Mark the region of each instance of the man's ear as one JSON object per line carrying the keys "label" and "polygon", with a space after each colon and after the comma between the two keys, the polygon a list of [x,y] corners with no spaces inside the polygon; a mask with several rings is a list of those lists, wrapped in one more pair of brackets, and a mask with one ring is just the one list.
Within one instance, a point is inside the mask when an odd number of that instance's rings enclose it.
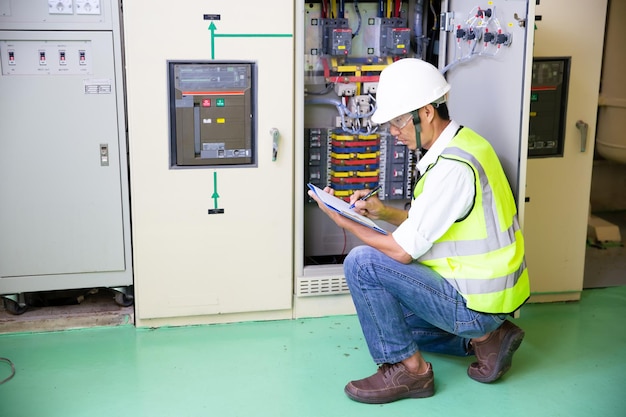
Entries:
{"label": "man's ear", "polygon": [[424,112],[426,121],[430,123],[434,118],[435,114],[435,110],[433,105],[431,104],[426,104],[428,105],[424,106]]}

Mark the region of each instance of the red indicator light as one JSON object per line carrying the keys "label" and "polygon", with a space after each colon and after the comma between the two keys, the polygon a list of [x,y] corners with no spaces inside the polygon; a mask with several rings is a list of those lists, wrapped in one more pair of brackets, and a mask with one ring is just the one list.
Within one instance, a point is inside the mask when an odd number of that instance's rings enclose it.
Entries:
{"label": "red indicator light", "polygon": [[211,107],[211,99],[202,99],[202,107]]}

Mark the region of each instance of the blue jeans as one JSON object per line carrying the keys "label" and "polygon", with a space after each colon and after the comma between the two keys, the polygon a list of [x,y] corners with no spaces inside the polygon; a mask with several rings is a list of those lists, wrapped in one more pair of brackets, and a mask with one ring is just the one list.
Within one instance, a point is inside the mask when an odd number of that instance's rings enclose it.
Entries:
{"label": "blue jeans", "polygon": [[344,272],[367,344],[372,357],[377,364],[388,363],[397,363],[411,356],[418,350],[462,356],[468,355],[468,343],[471,338],[482,336],[498,328],[505,319],[506,315],[480,313],[467,308],[463,297],[437,273],[428,267],[416,262],[405,264],[398,262],[370,246],[359,246],[350,251],[344,262]]}

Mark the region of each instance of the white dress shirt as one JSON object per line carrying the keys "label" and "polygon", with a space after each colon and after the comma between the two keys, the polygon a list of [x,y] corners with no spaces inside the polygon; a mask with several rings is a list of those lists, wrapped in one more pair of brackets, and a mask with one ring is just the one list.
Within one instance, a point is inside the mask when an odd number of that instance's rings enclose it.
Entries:
{"label": "white dress shirt", "polygon": [[[415,260],[428,251],[436,240],[444,234],[456,220],[465,216],[472,207],[475,194],[475,184],[474,173],[468,165],[442,158],[429,172],[421,194],[413,200],[407,218],[392,234],[396,242]],[[460,126],[455,121],[451,121],[417,165],[420,175],[424,174],[429,165],[435,163],[444,149],[454,137]]]}

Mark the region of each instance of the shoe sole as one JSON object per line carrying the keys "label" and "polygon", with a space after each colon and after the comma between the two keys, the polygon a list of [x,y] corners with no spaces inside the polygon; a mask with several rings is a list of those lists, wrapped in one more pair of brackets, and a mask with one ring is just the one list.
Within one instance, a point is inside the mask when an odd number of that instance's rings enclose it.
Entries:
{"label": "shoe sole", "polygon": [[497,364],[500,366],[496,366],[497,372],[494,374],[483,377],[479,376],[472,376],[468,370],[468,376],[476,381],[484,383],[490,383],[495,381],[502,377],[512,366],[512,358],[514,353],[519,347],[525,335],[524,330],[518,329],[520,330],[511,334],[508,338],[504,340],[503,346],[507,346],[504,351],[500,351],[499,358]]}
{"label": "shoe sole", "polygon": [[349,391],[347,387],[343,390],[349,398],[355,401],[363,403],[372,404],[381,404],[390,403],[398,400],[412,398],[425,398],[430,397],[434,395],[434,386],[428,389],[417,391],[411,391],[395,396],[391,397],[379,398],[364,398],[354,394]]}

